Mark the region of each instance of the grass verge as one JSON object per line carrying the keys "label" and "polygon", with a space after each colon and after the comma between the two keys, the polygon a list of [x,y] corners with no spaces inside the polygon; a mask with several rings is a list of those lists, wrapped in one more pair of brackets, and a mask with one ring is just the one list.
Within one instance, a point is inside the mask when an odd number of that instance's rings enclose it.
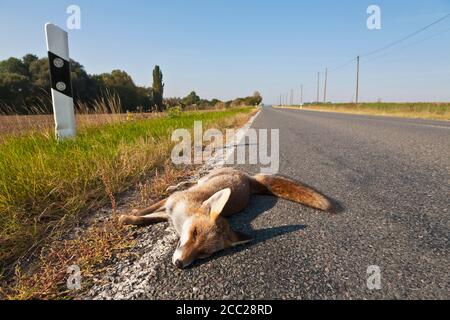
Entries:
{"label": "grass verge", "polygon": [[[179,128],[193,128],[193,121],[203,121],[203,127],[227,128],[240,126],[246,122],[254,108],[242,108],[212,112],[192,112],[146,120],[140,119],[82,128],[76,139],[58,142],[54,139],[52,131],[31,132],[18,136],[7,136],[0,145],[0,265],[4,274],[9,272],[31,253],[53,239],[59,238],[84,217],[93,211],[110,203],[114,208],[115,196],[143,181],[158,170],[165,172],[172,167],[167,161],[174,143],[170,140],[172,131]],[[105,236],[100,236],[98,245],[94,240],[87,241],[85,247],[102,248],[104,241],[111,244],[108,248],[123,247],[125,243],[110,240]],[[48,256],[52,262],[44,269],[46,273],[56,260],[50,251],[54,249],[56,255],[61,254],[61,261],[67,261],[58,246],[54,246],[40,263],[45,266]],[[112,226],[103,226],[92,230],[94,235],[108,227],[112,238],[117,230]],[[95,250],[94,254],[79,255],[78,259],[87,259],[86,256],[108,257],[104,252]],[[15,296],[20,298],[46,297],[29,293]],[[72,248],[71,244],[61,241],[59,245]],[[84,247],[79,243],[74,243],[75,247]],[[43,281],[53,284],[58,281]],[[45,290],[41,285],[40,293]],[[87,234],[85,240],[91,239]]]}
{"label": "grass verge", "polygon": [[[115,211],[116,199],[111,195],[111,210],[106,210],[107,219],[96,219],[92,222],[87,222],[87,226],[73,230],[66,229],[68,233],[61,238],[50,241],[40,249],[40,255],[34,259],[28,265],[16,267],[14,276],[8,282],[4,280],[0,295],[3,299],[14,300],[45,299],[77,299],[80,292],[87,292],[95,282],[95,277],[116,260],[126,259],[133,255],[132,250],[136,243],[136,233],[138,229],[120,226],[116,222]],[[139,184],[134,193],[137,197],[130,198],[124,205],[128,210],[135,206],[140,207],[154,203],[161,199],[168,186],[176,184],[191,173],[190,168],[174,168],[168,160],[163,171],[156,170],[153,175],[144,182]],[[68,268],[72,266],[77,266],[81,273],[81,291],[68,290],[67,282],[69,279]]]}
{"label": "grass verge", "polygon": [[[409,118],[427,119],[434,120],[450,120],[450,103],[367,103],[357,104],[344,103],[340,104],[329,104],[307,105],[302,109],[306,110],[325,111],[346,113],[385,116],[391,116]],[[293,106],[294,109],[299,108],[298,106]]]}

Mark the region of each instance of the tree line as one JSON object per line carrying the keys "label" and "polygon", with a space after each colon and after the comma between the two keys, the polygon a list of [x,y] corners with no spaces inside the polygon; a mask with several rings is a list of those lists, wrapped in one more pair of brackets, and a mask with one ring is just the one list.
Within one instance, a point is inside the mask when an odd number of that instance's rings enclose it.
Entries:
{"label": "tree line", "polygon": [[[218,99],[209,100],[200,98],[194,91],[183,98],[164,98],[164,89],[163,74],[159,66],[155,66],[153,72],[153,83],[151,87],[144,87],[136,85],[130,75],[121,70],[113,70],[112,72],[95,75],[88,74],[83,66],[75,60],[71,60],[71,76],[75,103],[82,103],[87,106],[107,94],[112,94],[120,99],[122,111],[159,111],[163,111],[168,107],[178,107],[185,109],[192,107],[200,109],[206,109],[214,107],[226,107],[244,105],[256,105],[262,103],[262,98],[258,91],[251,96],[223,102]],[[41,112],[52,113],[50,94],[50,79],[48,58],[40,58],[30,53],[20,59],[12,57],[0,62],[0,113],[7,113],[27,114],[37,106]]]}
{"label": "tree line", "polygon": [[243,98],[237,98],[233,100],[226,101],[222,101],[218,99],[214,99],[210,100],[200,98],[195,91],[193,91],[184,98],[168,98],[164,100],[166,107],[179,107],[183,110],[196,109],[200,110],[213,109],[221,109],[233,107],[246,106],[251,106],[260,105],[263,99],[261,95],[258,91],[254,92],[252,96],[250,96]]}

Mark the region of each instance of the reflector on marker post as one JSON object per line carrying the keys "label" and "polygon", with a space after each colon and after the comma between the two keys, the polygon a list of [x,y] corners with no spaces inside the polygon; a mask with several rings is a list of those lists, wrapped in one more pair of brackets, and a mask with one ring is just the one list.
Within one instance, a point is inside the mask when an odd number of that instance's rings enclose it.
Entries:
{"label": "reflector on marker post", "polygon": [[70,60],[68,42],[68,35],[65,31],[53,24],[47,23],[45,28],[50,69],[52,99],[55,123],[56,136],[59,139],[76,136],[76,127],[71,79],[70,68]]}

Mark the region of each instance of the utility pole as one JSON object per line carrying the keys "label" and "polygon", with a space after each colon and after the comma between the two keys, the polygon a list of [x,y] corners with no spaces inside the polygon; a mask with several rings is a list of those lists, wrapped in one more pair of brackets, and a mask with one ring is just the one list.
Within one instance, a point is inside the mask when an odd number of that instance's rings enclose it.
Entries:
{"label": "utility pole", "polygon": [[303,83],[301,86],[301,89],[300,92],[301,90],[300,95],[300,104],[303,105]]}
{"label": "utility pole", "polygon": [[325,71],[325,76],[324,91],[324,103],[326,103],[327,95],[327,88],[328,72],[328,68],[326,68]]}
{"label": "utility pole", "polygon": [[359,100],[359,82],[360,66],[360,56],[357,56],[357,73],[356,90],[356,104],[358,104]]}
{"label": "utility pole", "polygon": [[320,99],[320,72],[318,72],[317,75],[317,97],[316,102],[319,103]]}
{"label": "utility pole", "polygon": [[294,91],[295,90],[291,89],[290,102],[291,107],[294,103]]}

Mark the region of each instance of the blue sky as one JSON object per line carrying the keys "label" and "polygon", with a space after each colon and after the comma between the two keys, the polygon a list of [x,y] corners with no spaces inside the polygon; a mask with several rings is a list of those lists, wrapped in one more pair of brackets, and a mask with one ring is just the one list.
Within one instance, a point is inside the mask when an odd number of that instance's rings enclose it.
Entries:
{"label": "blue sky", "polygon": [[[280,94],[294,88],[297,101],[299,88],[303,82],[305,101],[314,100],[316,95],[316,73],[327,67],[332,68],[338,66],[359,54],[364,54],[405,36],[438,19],[450,12],[450,0],[407,1],[403,0],[317,0],[313,1],[263,0],[171,0],[157,1],[141,0],[115,1],[0,0],[0,59],[32,53],[42,56],[46,54],[43,28],[46,22],[53,22],[65,28],[67,19],[66,8],[73,3],[81,7],[82,30],[69,30],[71,56],[84,65],[89,73],[100,73],[118,69],[126,70],[139,85],[151,85],[151,70],[156,63],[162,67],[166,84],[166,96],[184,96],[194,89],[201,97],[227,99],[251,94],[256,90],[261,91],[267,104],[276,102]],[[399,45],[374,56],[361,60],[361,101],[450,101],[450,18],[423,33]],[[355,90],[355,65],[351,64],[329,74],[328,96],[331,101],[351,101]],[[380,5],[382,16],[382,29],[369,31],[366,26],[367,7],[372,4]]]}

